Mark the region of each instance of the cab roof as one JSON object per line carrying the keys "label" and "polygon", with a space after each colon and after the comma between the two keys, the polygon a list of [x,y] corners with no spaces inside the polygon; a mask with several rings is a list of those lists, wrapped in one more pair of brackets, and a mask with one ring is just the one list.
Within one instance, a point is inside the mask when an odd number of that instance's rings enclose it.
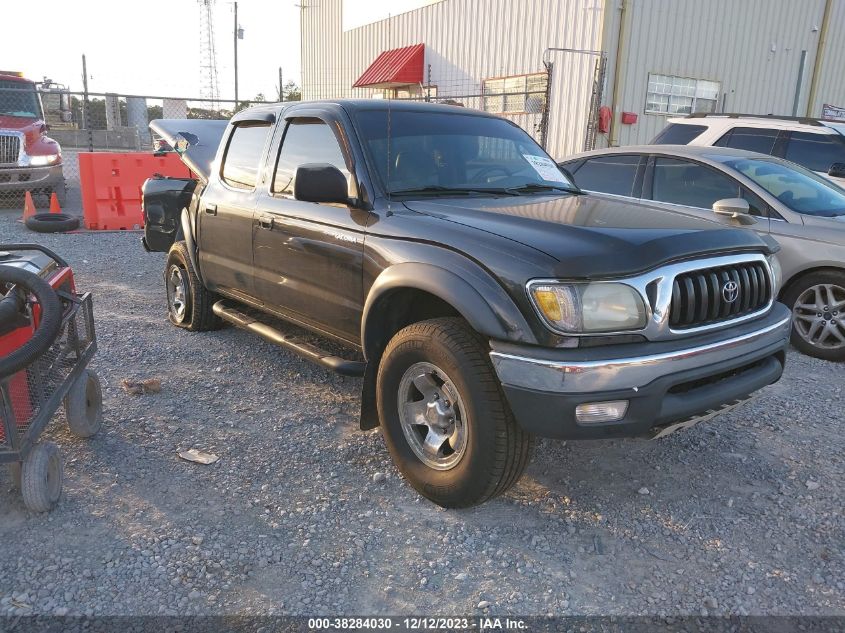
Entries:
{"label": "cab roof", "polygon": [[471,108],[456,105],[410,100],[378,99],[328,99],[326,100],[296,101],[257,104],[238,113],[240,115],[247,113],[271,110],[276,111],[287,108],[313,105],[317,106],[336,105],[341,107],[348,112],[362,111],[367,110],[409,112],[426,112],[461,113],[496,118],[496,115]]}

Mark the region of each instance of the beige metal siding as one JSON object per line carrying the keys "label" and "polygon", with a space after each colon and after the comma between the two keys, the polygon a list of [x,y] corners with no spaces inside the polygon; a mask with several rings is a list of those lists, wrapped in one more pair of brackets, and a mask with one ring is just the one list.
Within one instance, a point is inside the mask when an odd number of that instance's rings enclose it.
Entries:
{"label": "beige metal siding", "polygon": [[845,108],[845,0],[832,0],[828,22],[827,35],[822,56],[816,97],[808,112],[812,116],[820,116],[823,104],[827,103]]}
{"label": "beige metal siding", "polygon": [[[547,47],[598,49],[601,38],[605,0],[446,0],[384,20],[344,32],[341,25],[342,0],[304,0],[307,7],[302,13],[302,67],[303,99],[370,97],[372,90],[351,88],[353,83],[382,51],[420,43],[426,44],[426,64],[431,65],[431,83],[437,86],[438,96],[480,94],[484,78],[544,72],[543,55]],[[552,155],[562,155],[582,149],[594,61],[581,56],[555,53],[550,58],[555,62],[551,101],[552,113],[548,148]],[[522,114],[509,117],[530,132],[535,133],[541,114]],[[477,99],[469,105],[482,108],[481,100]]]}
{"label": "beige metal siding", "polygon": [[[792,114],[802,49],[806,51],[806,64],[798,101],[798,114],[819,114],[822,102],[845,106],[845,72],[841,71],[845,52],[845,0],[831,0],[828,32],[819,72],[816,99],[809,105],[810,88],[820,37],[825,0],[446,0],[346,32],[342,31],[342,0],[304,0],[302,14],[302,73],[304,98],[369,97],[372,91],[351,86],[381,51],[419,43],[426,44],[426,63],[431,65],[431,83],[437,86],[439,96],[479,94],[484,78],[543,72],[543,52],[550,47],[606,50],[609,68],[602,102],[611,105],[621,6],[626,5],[625,37],[620,54],[620,80],[615,115],[627,110],[639,114],[637,125],[616,125],[617,143],[623,145],[648,142],[665,124],[667,115],[644,113],[649,72],[720,81],[725,110],[734,112]],[[555,158],[582,150],[595,57],[553,52],[547,57],[554,63],[547,148]],[[540,114],[518,114],[509,117],[536,136]],[[472,107],[482,107],[481,98],[465,102]],[[605,146],[609,139],[599,136],[598,146]]]}
{"label": "beige metal siding", "polygon": [[302,99],[324,98],[319,87],[334,84],[338,79],[337,74],[341,66],[341,39],[334,34],[342,31],[342,2],[338,0],[302,0],[300,12],[302,84]]}
{"label": "beige metal siding", "polygon": [[[825,0],[627,0],[629,27],[627,47],[622,52],[623,62],[622,81],[617,111],[630,111],[640,114],[638,124],[619,126],[619,145],[648,142],[665,124],[666,115],[644,114],[649,72],[719,81],[726,101],[726,110],[734,112],[792,114],[802,49],[807,51],[804,79],[799,97],[799,114],[805,114]],[[825,73],[828,89],[820,92],[841,99],[841,89],[832,88],[837,82],[842,87],[842,43],[845,13],[842,0],[836,0],[838,22],[830,24],[831,48],[840,47],[828,60]],[[613,47],[619,20],[610,18],[612,25],[607,31],[608,49]]]}

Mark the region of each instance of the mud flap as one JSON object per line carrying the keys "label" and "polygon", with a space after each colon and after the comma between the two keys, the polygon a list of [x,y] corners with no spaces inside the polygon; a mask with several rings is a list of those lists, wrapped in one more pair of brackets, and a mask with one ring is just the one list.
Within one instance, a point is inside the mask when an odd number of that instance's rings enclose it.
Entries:
{"label": "mud flap", "polygon": [[377,406],[376,389],[376,383],[378,362],[368,362],[364,373],[361,400],[360,430],[364,431],[376,428],[380,425]]}

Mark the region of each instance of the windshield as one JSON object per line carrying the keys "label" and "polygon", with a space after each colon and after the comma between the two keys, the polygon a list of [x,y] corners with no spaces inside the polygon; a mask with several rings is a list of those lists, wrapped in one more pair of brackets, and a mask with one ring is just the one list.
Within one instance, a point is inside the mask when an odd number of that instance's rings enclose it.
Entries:
{"label": "windshield", "polygon": [[725,161],[726,165],[745,175],[775,197],[793,211],[803,214],[826,217],[845,215],[845,190],[831,182],[802,167],[769,159],[742,158]]}
{"label": "windshield", "polygon": [[0,82],[0,115],[15,116],[29,118],[41,118],[41,108],[37,93],[30,83],[4,80]]}
{"label": "windshield", "polygon": [[505,193],[516,195],[577,190],[540,146],[522,129],[502,119],[459,113],[411,111],[364,110],[356,116],[366,153],[388,194],[407,194],[448,195],[460,192],[468,194]]}

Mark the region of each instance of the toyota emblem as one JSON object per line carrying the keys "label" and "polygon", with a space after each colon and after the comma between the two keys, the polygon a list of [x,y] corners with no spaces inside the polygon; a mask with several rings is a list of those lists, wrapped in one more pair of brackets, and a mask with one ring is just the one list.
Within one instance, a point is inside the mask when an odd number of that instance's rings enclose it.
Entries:
{"label": "toyota emblem", "polygon": [[737,282],[733,281],[729,281],[724,284],[722,289],[722,293],[724,300],[728,303],[733,303],[737,299],[739,292],[739,287]]}

